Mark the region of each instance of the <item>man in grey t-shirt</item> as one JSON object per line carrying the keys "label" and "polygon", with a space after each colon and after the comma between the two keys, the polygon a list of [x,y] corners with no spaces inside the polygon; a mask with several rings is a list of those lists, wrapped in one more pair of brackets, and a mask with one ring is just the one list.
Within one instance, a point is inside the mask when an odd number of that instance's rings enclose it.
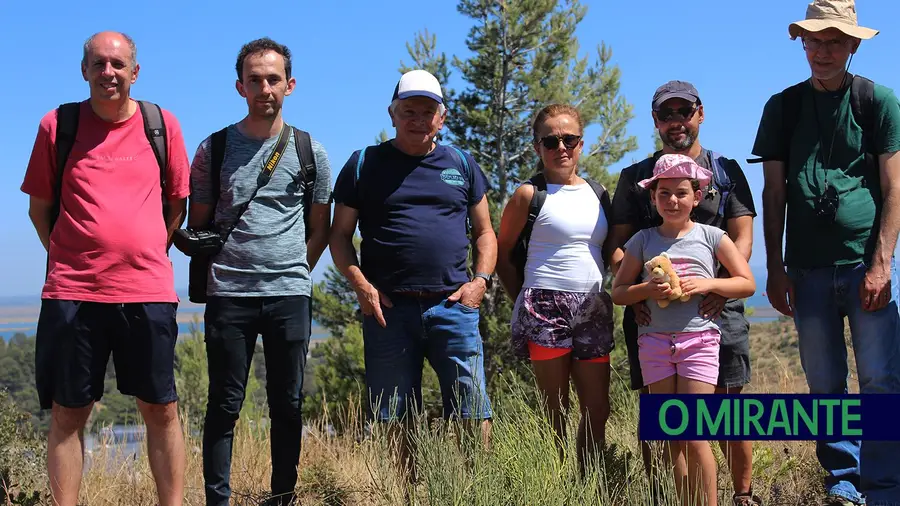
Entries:
{"label": "man in grey t-shirt", "polygon": [[[303,207],[305,187],[295,137],[291,135],[269,180],[253,195],[261,169],[273,153],[283,128],[289,128],[282,119],[282,102],[294,89],[289,48],[263,37],[242,47],[236,63],[238,93],[248,101],[248,116],[227,128],[218,184],[211,178],[213,158],[211,137],[200,143],[191,168],[192,191],[188,223],[191,228],[204,228],[213,217],[218,230],[233,228],[221,251],[210,260],[205,326],[209,379],[209,397],[203,435],[203,469],[207,505],[227,505],[231,493],[229,481],[234,426],[241,409],[253,353],[260,333],[263,339],[271,432],[272,471],[270,504],[290,504],[294,496],[301,445],[302,424],[301,413],[303,378],[311,328],[311,272],[327,244],[331,210],[330,166],[324,148],[313,139],[311,143],[316,173],[307,224]],[[242,215],[239,210],[249,201]]]}

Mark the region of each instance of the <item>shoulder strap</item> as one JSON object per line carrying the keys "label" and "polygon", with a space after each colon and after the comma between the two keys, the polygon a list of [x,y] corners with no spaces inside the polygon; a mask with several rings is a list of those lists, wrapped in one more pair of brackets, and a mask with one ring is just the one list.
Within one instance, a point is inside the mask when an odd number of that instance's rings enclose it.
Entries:
{"label": "shoulder strap", "polygon": [[807,81],[803,81],[783,90],[781,94],[782,108],[782,158],[786,163],[789,158],[791,144],[794,131],[799,121],[802,102],[802,94],[804,87],[808,85]]}
{"label": "shoulder strap", "polygon": [[542,173],[541,172],[529,179],[526,184],[531,184],[534,188],[534,192],[530,202],[528,214],[525,226],[523,228],[521,235],[526,244],[530,239],[534,224],[539,213],[547,198],[547,185],[545,177]]}
{"label": "shoulder strap", "polygon": [[63,183],[66,164],[76,138],[79,120],[81,103],[77,102],[61,104],[57,110],[57,125],[55,141],[56,157],[56,174],[54,196],[54,207],[51,217],[50,228],[52,229],[61,210],[61,203]]}
{"label": "shoulder strap", "polygon": [[727,200],[728,200],[731,188],[731,182],[730,177],[725,169],[725,158],[720,154],[710,150],[709,153],[711,160],[711,166],[713,170],[715,186],[719,192],[719,203],[717,211],[719,221],[724,224]]}
{"label": "shoulder strap", "polygon": [[303,212],[306,238],[308,239],[309,235],[309,215],[314,192],[317,169],[315,158],[311,143],[311,137],[308,132],[292,127],[296,150],[300,163],[300,172],[303,182]]}
{"label": "shoulder strap", "polygon": [[370,146],[367,146],[359,151],[359,155],[356,166],[356,181],[358,182],[361,174],[361,170],[364,164],[365,157],[368,150]]}
{"label": "shoulder strap", "polygon": [[469,165],[467,159],[462,150],[452,144],[447,146],[452,149],[451,150],[457,154],[460,159],[461,165],[465,172],[465,177],[468,179],[470,176],[470,172]]}
{"label": "shoulder strap", "polygon": [[[612,215],[611,199],[608,191],[603,184],[588,178],[585,178],[587,182],[591,187],[600,202],[602,211],[608,222],[611,219]],[[609,266],[610,259],[605,257],[603,259],[605,266]]]}
{"label": "shoulder strap", "polygon": [[874,157],[875,115],[874,82],[862,76],[854,76],[851,85],[850,105],[854,118],[863,131],[864,149],[867,157]]}
{"label": "shoulder strap", "polygon": [[216,204],[220,198],[221,182],[221,171],[226,147],[227,133],[227,127],[212,134],[210,140],[210,172],[211,194]]}
{"label": "shoulder strap", "polygon": [[165,189],[168,162],[167,143],[167,133],[161,109],[157,104],[146,101],[138,101],[143,120],[145,132],[153,150],[160,169],[160,178],[161,186]]}

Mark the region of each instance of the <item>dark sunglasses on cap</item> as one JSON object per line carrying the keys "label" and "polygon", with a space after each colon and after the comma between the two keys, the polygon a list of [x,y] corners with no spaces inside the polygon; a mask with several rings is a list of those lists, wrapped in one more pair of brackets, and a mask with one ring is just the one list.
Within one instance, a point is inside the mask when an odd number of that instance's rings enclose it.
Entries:
{"label": "dark sunglasses on cap", "polygon": [[577,147],[582,137],[577,135],[567,134],[562,136],[550,135],[544,137],[538,140],[547,150],[554,150],[558,148],[560,139],[567,149],[573,149]]}
{"label": "dark sunglasses on cap", "polygon": [[665,122],[671,121],[675,114],[677,114],[682,118],[686,120],[690,119],[697,110],[698,108],[695,103],[690,106],[686,106],[677,108],[672,108],[664,107],[657,110],[656,113],[658,120]]}

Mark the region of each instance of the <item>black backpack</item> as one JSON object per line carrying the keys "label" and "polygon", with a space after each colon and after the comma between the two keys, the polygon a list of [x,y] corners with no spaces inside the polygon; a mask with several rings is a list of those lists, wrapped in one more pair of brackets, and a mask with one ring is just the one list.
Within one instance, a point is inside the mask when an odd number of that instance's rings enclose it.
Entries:
{"label": "black backpack", "polygon": [[[66,163],[76,139],[79,121],[81,102],[63,103],[57,108],[57,128],[55,141],[57,164],[57,177],[55,182],[54,205],[52,209],[50,225],[51,231],[61,211],[61,197]],[[137,101],[143,118],[144,129],[160,168],[160,183],[162,190],[163,217],[168,211],[168,201],[165,194],[166,176],[168,166],[167,145],[167,133],[161,109],[157,104],[146,101]]]}
{"label": "black backpack", "polygon": [[[528,246],[535,221],[547,197],[547,183],[543,174],[539,173],[524,183],[534,185],[534,193],[530,202],[527,220],[516,242],[511,255],[513,264],[521,277],[524,276],[524,270],[527,259]],[[597,196],[607,220],[611,220],[611,201],[609,193],[603,185],[585,177],[586,181]],[[609,266],[609,258],[603,258],[604,266]]]}
{"label": "black backpack", "polygon": [[[877,167],[877,157],[874,152],[876,127],[875,123],[876,117],[874,94],[874,82],[864,77],[856,75],[852,77],[850,88],[850,104],[853,117],[863,132],[863,148],[867,163],[872,167]],[[810,86],[809,81],[805,80],[782,91],[782,127],[784,151],[781,155],[781,160],[788,162],[792,136],[800,117],[803,91],[805,87]],[[761,159],[747,160],[753,163],[762,161]]]}
{"label": "black backpack", "polygon": [[[303,209],[306,239],[309,239],[309,215],[315,184],[317,169],[315,158],[311,144],[311,138],[308,132],[292,127],[296,151],[300,162],[300,174],[303,181],[303,195],[304,205]],[[216,202],[212,204],[215,208],[219,196],[221,181],[221,169],[224,158],[226,143],[227,127],[212,134],[210,142],[211,160],[210,175],[212,186],[212,195]]]}

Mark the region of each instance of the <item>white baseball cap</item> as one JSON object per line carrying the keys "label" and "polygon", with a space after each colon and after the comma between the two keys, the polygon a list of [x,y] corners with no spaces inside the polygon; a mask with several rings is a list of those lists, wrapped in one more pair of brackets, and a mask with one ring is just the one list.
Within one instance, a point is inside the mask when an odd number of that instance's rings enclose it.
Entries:
{"label": "white baseball cap", "polygon": [[392,100],[403,99],[415,96],[422,96],[430,98],[442,105],[443,101],[441,86],[436,77],[427,71],[420,69],[405,72],[400,79],[394,91]]}

